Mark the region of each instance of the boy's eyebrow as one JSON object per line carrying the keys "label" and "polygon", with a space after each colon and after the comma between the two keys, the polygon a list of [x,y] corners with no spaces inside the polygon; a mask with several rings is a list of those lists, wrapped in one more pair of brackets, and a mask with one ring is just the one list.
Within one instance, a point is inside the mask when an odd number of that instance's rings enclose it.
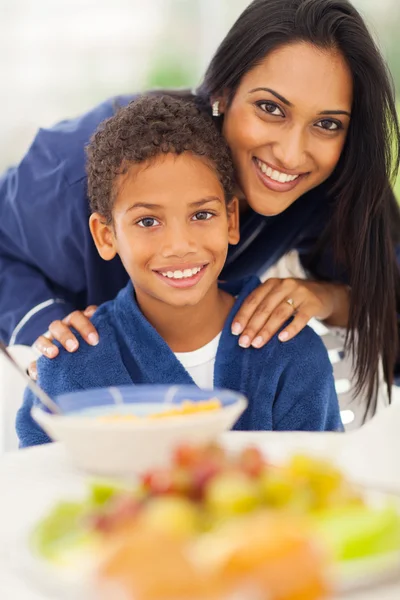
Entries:
{"label": "boy's eyebrow", "polygon": [[[133,204],[128,208],[126,209],[126,213],[130,211],[135,209],[142,208],[148,210],[153,210],[166,208],[161,205],[152,203],[145,203],[139,202]],[[194,207],[203,205],[207,203],[215,202],[216,201],[222,204],[222,200],[216,196],[210,196],[191,203],[189,206]]]}
{"label": "boy's eyebrow", "polygon": [[128,207],[125,212],[128,212],[134,209],[141,208],[143,208],[149,210],[161,209],[162,207],[161,205],[150,203],[135,203]]}
{"label": "boy's eyebrow", "polygon": [[[277,92],[270,88],[262,87],[258,87],[249,91],[249,93],[254,93],[260,91],[266,91],[272,94],[284,104],[290,107],[293,107],[293,104],[288,100]],[[320,115],[346,115],[351,117],[351,113],[345,110],[325,110],[318,113]]]}
{"label": "boy's eyebrow", "polygon": [[215,196],[211,196],[207,197],[191,203],[190,206],[193,207],[204,205],[204,204],[214,202],[218,202],[221,204],[223,203],[221,199],[219,197]]}

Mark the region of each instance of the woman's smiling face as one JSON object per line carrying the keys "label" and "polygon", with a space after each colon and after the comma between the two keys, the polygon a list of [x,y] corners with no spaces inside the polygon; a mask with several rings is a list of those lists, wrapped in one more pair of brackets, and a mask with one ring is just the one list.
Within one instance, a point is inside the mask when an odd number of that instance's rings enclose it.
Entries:
{"label": "woman's smiling face", "polygon": [[353,95],[353,87],[351,73],[342,55],[337,51],[319,49],[308,43],[299,43],[284,46],[269,54],[262,62],[243,77],[230,105],[226,107],[225,98],[221,99],[220,108],[224,114],[223,133],[230,147],[235,165],[239,186],[243,195],[253,210],[262,215],[274,215],[282,212],[303,194],[326,180],[335,169],[344,145],[349,126]]}

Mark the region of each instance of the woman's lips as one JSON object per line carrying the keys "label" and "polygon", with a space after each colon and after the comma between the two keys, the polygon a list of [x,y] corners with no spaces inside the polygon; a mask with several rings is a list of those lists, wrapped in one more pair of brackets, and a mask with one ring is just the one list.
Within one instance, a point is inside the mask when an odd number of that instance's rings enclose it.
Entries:
{"label": "woman's lips", "polygon": [[271,178],[267,175],[261,170],[257,161],[257,158],[253,158],[252,160],[256,173],[258,177],[265,187],[273,191],[282,192],[290,191],[296,187],[309,173],[300,174],[297,178],[292,181],[286,182],[279,182]]}
{"label": "woman's lips", "polygon": [[206,270],[208,265],[206,264],[201,268],[199,272],[194,275],[190,277],[184,277],[177,279],[172,278],[164,276],[159,271],[154,271],[158,278],[171,287],[178,288],[187,288],[192,287],[200,281],[204,274]]}

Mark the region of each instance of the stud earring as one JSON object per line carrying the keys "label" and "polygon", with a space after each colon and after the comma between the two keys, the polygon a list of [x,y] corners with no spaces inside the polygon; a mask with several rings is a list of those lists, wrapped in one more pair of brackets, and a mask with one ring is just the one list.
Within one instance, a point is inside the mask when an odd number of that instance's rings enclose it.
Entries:
{"label": "stud earring", "polygon": [[214,101],[212,105],[212,116],[214,117],[218,117],[220,116],[219,107],[220,102],[218,101]]}

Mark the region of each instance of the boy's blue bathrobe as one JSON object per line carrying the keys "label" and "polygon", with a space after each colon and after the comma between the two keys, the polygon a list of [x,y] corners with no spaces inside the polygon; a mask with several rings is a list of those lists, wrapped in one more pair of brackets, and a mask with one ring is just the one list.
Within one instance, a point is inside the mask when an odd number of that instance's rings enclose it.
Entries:
{"label": "boy's blue bathrobe", "polygon": [[[260,282],[255,276],[234,284],[223,284],[224,289],[237,297],[222,332],[215,361],[214,386],[242,392],[248,398],[249,406],[234,427],[239,430],[342,430],[342,426],[331,366],[325,347],[319,337],[307,326],[292,340],[281,344],[276,335],[261,349],[242,349],[238,344],[238,338],[230,333],[232,321],[243,301]],[[91,319],[99,333],[100,341],[96,347],[89,346],[78,336],[81,345],[76,353],[68,353],[61,347],[59,358],[52,360],[43,357],[38,360],[38,383],[52,397],[77,390],[128,384],[148,383],[161,384],[194,384],[192,379],[165,342],[142,314],[136,302],[132,283],[129,283],[114,300],[103,304]],[[28,389],[24,397],[24,402],[17,416],[17,431],[22,447],[48,442],[49,438],[30,416],[31,406],[39,401]]]}

